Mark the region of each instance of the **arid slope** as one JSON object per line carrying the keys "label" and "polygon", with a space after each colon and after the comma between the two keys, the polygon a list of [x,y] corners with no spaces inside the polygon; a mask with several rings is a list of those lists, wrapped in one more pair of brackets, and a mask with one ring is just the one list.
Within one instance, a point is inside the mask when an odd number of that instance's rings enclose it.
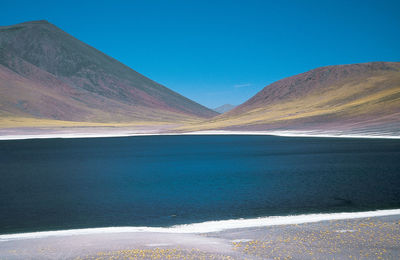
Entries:
{"label": "arid slope", "polygon": [[217,113],[190,100],[140,74],[112,58],[82,42],[46,21],[35,21],[15,25],[0,27],[0,121],[3,126],[17,121],[21,125],[37,120],[48,120],[113,123],[150,121],[161,122],[172,122],[189,121],[213,117]]}
{"label": "arid slope", "polygon": [[304,73],[280,80],[266,87],[245,103],[228,112],[199,124],[186,127],[191,130],[220,129],[265,130],[287,129],[292,130],[339,130],[347,131],[352,130],[394,132],[400,132],[400,62],[374,62],[369,63],[321,67]]}

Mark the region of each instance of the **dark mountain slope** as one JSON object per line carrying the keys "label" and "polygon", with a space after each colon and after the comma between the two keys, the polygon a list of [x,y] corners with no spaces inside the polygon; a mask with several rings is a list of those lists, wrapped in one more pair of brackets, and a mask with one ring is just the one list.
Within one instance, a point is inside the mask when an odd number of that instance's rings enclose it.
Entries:
{"label": "dark mountain slope", "polygon": [[78,40],[55,26],[45,21],[34,21],[11,26],[0,26],[0,115],[11,117],[27,117],[51,119],[81,121],[109,122],[128,121],[166,121],[185,120],[191,118],[205,118],[217,115],[217,113],[194,102],[149,79],[92,47]]}

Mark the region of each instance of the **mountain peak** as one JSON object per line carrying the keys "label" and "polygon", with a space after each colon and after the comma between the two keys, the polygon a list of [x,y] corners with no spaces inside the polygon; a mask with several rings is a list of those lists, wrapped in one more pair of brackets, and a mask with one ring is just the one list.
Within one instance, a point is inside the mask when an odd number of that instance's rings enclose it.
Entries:
{"label": "mountain peak", "polygon": [[29,21],[21,23],[22,24],[49,24],[51,23],[46,20],[35,20],[33,21]]}
{"label": "mountain peak", "polygon": [[[7,114],[15,116],[31,116],[37,118],[80,121],[100,121],[104,122],[117,121],[168,121],[185,118],[207,118],[217,115],[217,113],[198,104],[161,85],[142,75],[100,51],[84,43],[45,20],[27,22],[9,26],[0,27],[0,76],[2,72],[8,76],[0,77],[0,114]],[[23,84],[17,80],[11,81],[11,78],[23,80]]]}
{"label": "mountain peak", "polygon": [[46,25],[52,25],[51,23],[46,20],[35,20],[33,21],[28,21],[12,25],[8,25],[0,26],[0,30],[1,29],[18,28],[22,26],[29,26]]}

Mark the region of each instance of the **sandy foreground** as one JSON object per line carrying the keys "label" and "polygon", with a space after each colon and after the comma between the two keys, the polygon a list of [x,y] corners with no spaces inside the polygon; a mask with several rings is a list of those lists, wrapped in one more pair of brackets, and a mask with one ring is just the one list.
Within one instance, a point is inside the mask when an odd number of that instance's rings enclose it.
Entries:
{"label": "sandy foreground", "polygon": [[394,215],[362,218],[327,220],[323,221],[299,224],[277,225],[229,229],[216,232],[198,233],[135,232],[84,234],[0,241],[0,259],[400,259],[400,214]]}

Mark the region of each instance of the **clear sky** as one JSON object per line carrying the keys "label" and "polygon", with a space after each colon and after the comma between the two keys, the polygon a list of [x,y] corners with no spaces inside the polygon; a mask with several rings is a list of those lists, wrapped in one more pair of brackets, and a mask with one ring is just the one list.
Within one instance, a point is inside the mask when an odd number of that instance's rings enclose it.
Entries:
{"label": "clear sky", "polygon": [[0,25],[9,25],[26,21],[45,19],[81,40],[115,58],[139,72],[164,85],[204,105],[212,108],[226,103],[240,104],[255,94],[265,86],[282,78],[303,72],[320,66],[378,61],[400,61],[400,1],[368,0],[326,1],[322,0],[312,1],[270,1],[266,0],[256,1],[247,0],[239,1],[172,0],[110,1],[53,1],[27,1],[1,0]]}

